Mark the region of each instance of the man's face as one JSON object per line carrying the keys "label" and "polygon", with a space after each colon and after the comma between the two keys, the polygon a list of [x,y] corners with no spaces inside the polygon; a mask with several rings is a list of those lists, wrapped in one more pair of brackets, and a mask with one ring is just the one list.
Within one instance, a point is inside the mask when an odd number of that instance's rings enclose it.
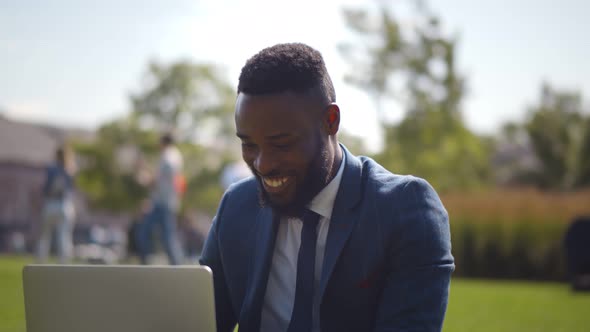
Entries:
{"label": "man's face", "polygon": [[318,102],[308,97],[291,93],[257,96],[240,93],[237,100],[235,117],[237,133],[242,142],[242,156],[259,182],[261,199],[264,204],[268,204],[277,212],[283,215],[296,216],[328,182],[331,163],[327,150],[328,136],[322,129],[321,115],[322,109]]}

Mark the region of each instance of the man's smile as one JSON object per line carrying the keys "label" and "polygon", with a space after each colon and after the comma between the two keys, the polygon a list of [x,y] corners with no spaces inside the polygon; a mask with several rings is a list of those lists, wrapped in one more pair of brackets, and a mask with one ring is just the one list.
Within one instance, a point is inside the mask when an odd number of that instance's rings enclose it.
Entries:
{"label": "man's smile", "polygon": [[288,186],[292,179],[292,176],[281,176],[279,177],[275,176],[269,177],[271,176],[261,176],[265,191],[266,190],[269,193],[278,193],[284,190]]}

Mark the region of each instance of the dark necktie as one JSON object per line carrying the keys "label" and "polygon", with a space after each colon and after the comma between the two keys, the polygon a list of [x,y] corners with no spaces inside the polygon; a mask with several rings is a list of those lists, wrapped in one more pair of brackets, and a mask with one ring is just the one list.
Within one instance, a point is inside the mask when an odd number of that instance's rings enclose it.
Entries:
{"label": "dark necktie", "polygon": [[302,218],[303,222],[303,228],[301,234],[301,243],[298,255],[296,283],[296,288],[294,305],[290,322],[287,332],[307,332],[311,331],[312,325],[312,315],[313,299],[314,281],[315,259],[317,236],[317,226],[320,216],[316,213],[307,209]]}

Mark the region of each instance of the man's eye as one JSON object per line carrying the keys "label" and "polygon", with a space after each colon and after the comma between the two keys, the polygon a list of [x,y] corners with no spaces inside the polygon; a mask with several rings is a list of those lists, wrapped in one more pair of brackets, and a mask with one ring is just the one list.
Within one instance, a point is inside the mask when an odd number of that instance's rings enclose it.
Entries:
{"label": "man's eye", "polygon": [[279,149],[286,149],[290,148],[292,144],[288,143],[286,144],[275,144],[274,146]]}
{"label": "man's eye", "polygon": [[254,148],[255,146],[255,144],[249,143],[242,143],[242,147],[245,148]]}

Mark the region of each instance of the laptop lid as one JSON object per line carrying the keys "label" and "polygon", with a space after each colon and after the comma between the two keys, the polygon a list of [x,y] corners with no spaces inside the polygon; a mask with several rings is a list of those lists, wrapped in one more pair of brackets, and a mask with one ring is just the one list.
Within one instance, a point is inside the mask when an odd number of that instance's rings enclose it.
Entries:
{"label": "laptop lid", "polygon": [[168,331],[183,332],[216,331],[214,307],[213,282],[211,270],[205,266],[178,266],[70,265],[26,265],[23,270],[23,281],[27,332],[102,332],[106,331],[119,332],[157,332]]}

